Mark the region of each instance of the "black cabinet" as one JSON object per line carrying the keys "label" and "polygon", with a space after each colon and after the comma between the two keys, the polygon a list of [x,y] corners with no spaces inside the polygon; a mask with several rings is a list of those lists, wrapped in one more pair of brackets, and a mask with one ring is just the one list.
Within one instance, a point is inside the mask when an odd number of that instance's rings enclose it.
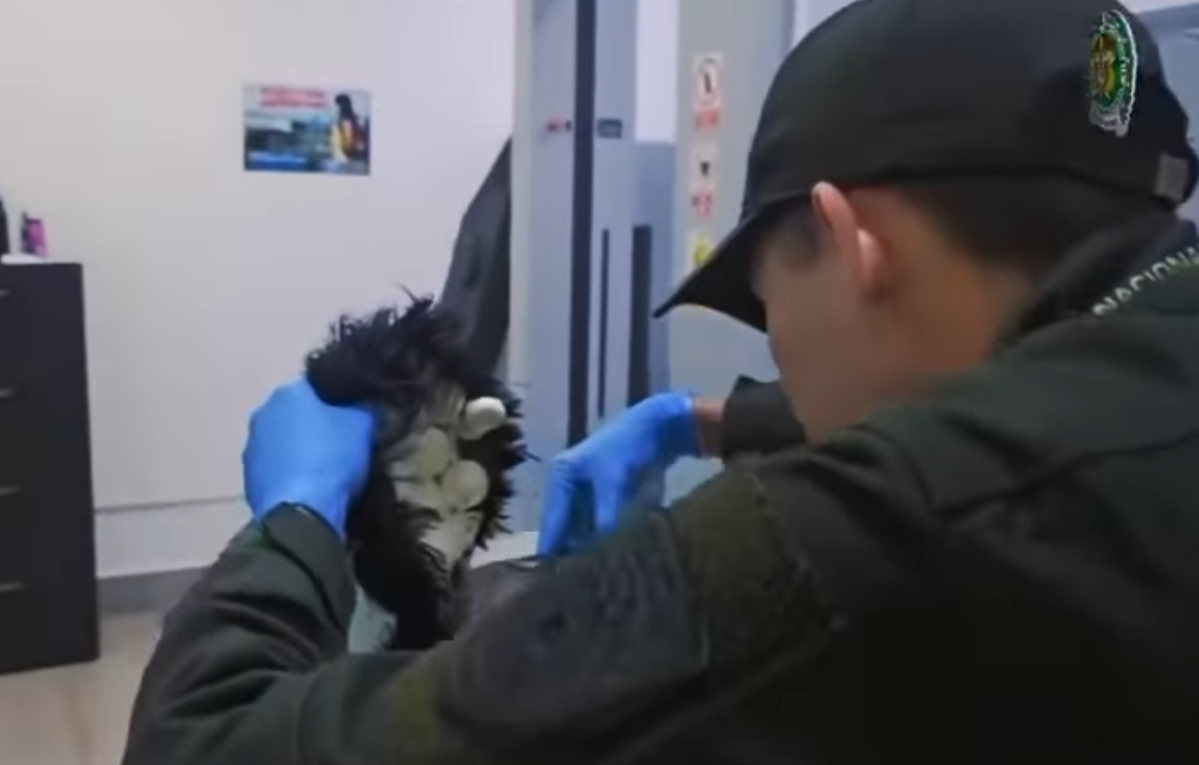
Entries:
{"label": "black cabinet", "polygon": [[0,266],[0,673],[93,660],[99,648],[89,424],[83,303],[82,267],[74,264]]}

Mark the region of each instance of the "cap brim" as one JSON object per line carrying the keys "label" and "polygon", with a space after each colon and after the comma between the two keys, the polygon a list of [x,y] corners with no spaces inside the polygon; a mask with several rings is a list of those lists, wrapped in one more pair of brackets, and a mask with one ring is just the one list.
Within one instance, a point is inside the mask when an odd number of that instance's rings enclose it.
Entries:
{"label": "cap brim", "polygon": [[765,331],[765,317],[764,306],[752,288],[751,276],[752,256],[761,214],[754,214],[744,219],[717,247],[706,263],[690,275],[668,300],[655,310],[653,317],[658,318],[680,306],[697,306],[719,312],[761,331]]}

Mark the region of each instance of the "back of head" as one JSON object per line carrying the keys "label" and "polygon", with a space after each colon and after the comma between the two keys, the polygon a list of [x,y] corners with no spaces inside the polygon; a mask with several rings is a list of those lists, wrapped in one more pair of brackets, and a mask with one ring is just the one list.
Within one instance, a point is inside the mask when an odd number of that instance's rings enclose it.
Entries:
{"label": "back of head", "polygon": [[1017,270],[1035,280],[1049,271],[1076,246],[1098,232],[1152,212],[1176,210],[1175,202],[1064,175],[1047,174],[1026,176],[970,177],[894,183],[889,188],[929,216],[949,240],[959,245],[961,255],[975,259],[982,265]]}

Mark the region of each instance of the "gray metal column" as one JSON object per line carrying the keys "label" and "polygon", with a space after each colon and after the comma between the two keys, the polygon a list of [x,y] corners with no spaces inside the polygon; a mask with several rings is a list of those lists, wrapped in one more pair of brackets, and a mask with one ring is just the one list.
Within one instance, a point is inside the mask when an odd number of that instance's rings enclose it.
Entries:
{"label": "gray metal column", "polygon": [[[735,225],[740,209],[749,146],[766,91],[794,38],[795,0],[758,0],[736,3],[725,0],[686,0],[680,3],[678,106],[678,141],[676,146],[675,279],[680,282],[694,267],[695,249],[706,242],[715,243]],[[707,395],[725,396],[740,373],[771,380],[777,375],[763,336],[713,312],[681,307],[664,320],[668,321],[671,386]],[[681,466],[669,475],[668,496],[678,496],[714,471],[712,464],[698,462]],[[698,182],[700,160],[709,164],[711,182]],[[704,78],[715,88],[715,93],[700,94]],[[711,192],[709,210],[703,197]]]}
{"label": "gray metal column", "polygon": [[[525,403],[523,426],[530,451],[546,459],[560,450],[565,440],[564,425],[569,404],[569,333],[572,218],[571,211],[574,148],[571,124],[575,105],[575,39],[577,3],[572,0],[518,0],[516,40],[516,98],[514,119],[510,329],[506,363],[509,383]],[[541,463],[529,463],[515,475],[517,493],[512,522],[515,530],[536,529],[544,477]]]}
{"label": "gray metal column", "polygon": [[590,431],[602,417],[619,412],[627,389],[631,257],[636,166],[632,130],[635,105],[636,0],[517,0],[516,110],[514,115],[511,318],[506,370],[511,386],[525,401],[524,427],[530,452],[546,461],[527,464],[517,475],[513,525],[518,531],[537,528],[548,460]]}

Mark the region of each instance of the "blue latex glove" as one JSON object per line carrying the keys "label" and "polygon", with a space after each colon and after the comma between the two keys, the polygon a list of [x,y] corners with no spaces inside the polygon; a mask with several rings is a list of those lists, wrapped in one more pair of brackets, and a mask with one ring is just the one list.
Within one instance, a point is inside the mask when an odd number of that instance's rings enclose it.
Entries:
{"label": "blue latex glove", "polygon": [[663,393],[647,398],[605,425],[585,440],[557,456],[551,465],[538,545],[539,555],[555,555],[565,553],[586,543],[592,535],[610,533],[619,525],[622,512],[637,496],[645,478],[657,471],[662,471],[681,458],[701,455],[701,447],[692,409],[692,396],[676,393]]}
{"label": "blue latex glove", "polygon": [[346,518],[350,505],[364,486],[371,462],[374,416],[364,408],[334,407],[321,401],[307,380],[299,380],[276,390],[251,417],[247,442],[243,455],[245,493],[255,520],[259,522],[274,509],[284,504],[301,505],[326,521],[335,532],[344,539]]}

